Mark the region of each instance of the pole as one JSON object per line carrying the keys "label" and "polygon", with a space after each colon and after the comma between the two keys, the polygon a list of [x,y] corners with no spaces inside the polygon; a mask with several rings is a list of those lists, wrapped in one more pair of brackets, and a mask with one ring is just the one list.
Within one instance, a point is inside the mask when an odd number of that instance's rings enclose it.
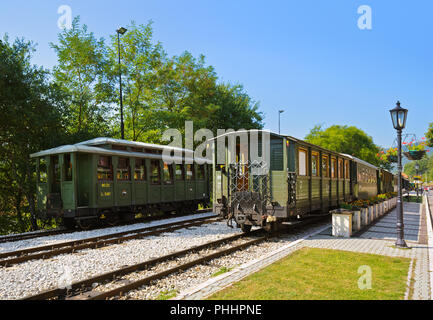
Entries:
{"label": "pole", "polygon": [[279,112],[279,122],[278,120],[279,133],[280,135],[280,118],[281,112]]}
{"label": "pole", "polygon": [[123,141],[124,137],[124,130],[123,111],[123,107],[122,88],[121,67],[121,63],[120,44],[120,37],[119,32],[117,32],[118,38],[118,54],[119,70],[119,74],[120,92],[120,102],[121,120],[121,138]]}
{"label": "pole", "polygon": [[406,249],[407,245],[404,239],[404,231],[403,210],[402,187],[402,156],[401,152],[402,138],[402,129],[397,130],[398,137],[398,189],[397,212],[397,239],[395,243],[396,247],[402,247]]}
{"label": "pole", "polygon": [[[418,168],[419,169],[418,161],[417,160],[415,167],[416,167],[416,171],[417,179],[418,179],[419,172]],[[417,189],[416,187],[417,195],[417,203],[419,200],[419,186],[417,182]]]}

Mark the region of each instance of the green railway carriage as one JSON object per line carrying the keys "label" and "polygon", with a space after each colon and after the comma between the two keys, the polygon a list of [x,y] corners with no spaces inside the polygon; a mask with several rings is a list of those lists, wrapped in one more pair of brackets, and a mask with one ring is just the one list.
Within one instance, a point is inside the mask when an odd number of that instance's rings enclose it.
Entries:
{"label": "green railway carriage", "polygon": [[[325,213],[343,203],[359,199],[365,199],[378,194],[380,185],[378,173],[378,168],[364,161],[349,155],[334,152],[289,136],[269,133],[269,163],[262,161],[244,161],[253,158],[251,145],[243,155],[240,141],[236,143],[236,149],[224,145],[225,164],[217,163],[217,157],[214,157],[213,184],[214,212],[233,220],[245,231],[249,231],[253,225],[261,226],[270,229],[279,224],[293,224],[298,220],[310,215]],[[240,132],[232,132],[214,139],[235,139]],[[257,172],[257,166],[269,169]],[[218,144],[214,142],[214,147],[218,153]],[[260,140],[258,148],[261,151],[262,144]],[[252,132],[248,132],[250,139]]]}
{"label": "green railway carriage", "polygon": [[[83,228],[102,220],[112,224],[120,220],[131,220],[139,213],[150,214],[158,212],[194,212],[200,203],[205,206],[210,202],[210,191],[209,182],[210,168],[208,160],[200,159],[204,163],[200,165],[193,162],[192,151],[165,146],[107,138],[98,138],[92,140],[39,152],[30,156],[37,159],[37,209],[43,217],[61,217],[67,226],[73,227],[76,223]],[[182,151],[182,158],[172,158],[177,161],[172,164],[164,163],[163,150]]]}

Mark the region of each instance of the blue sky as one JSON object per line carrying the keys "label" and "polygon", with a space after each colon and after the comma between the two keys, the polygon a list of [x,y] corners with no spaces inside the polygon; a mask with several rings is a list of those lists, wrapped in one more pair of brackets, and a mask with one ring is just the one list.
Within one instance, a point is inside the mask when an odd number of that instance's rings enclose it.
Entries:
{"label": "blue sky", "polygon": [[[212,0],[127,0],[121,1],[77,0],[46,0],[42,1],[16,0],[0,3],[0,34],[8,33],[11,38],[23,37],[39,44],[33,62],[51,69],[56,63],[56,56],[48,44],[57,40],[59,14],[57,10],[62,5],[71,6],[73,16],[80,15],[82,20],[97,37],[108,38],[119,26],[126,25],[132,20],[142,24],[153,19],[155,40],[160,41],[171,56],[187,50],[197,56],[204,53],[208,64],[213,65],[221,81],[243,84],[249,95],[259,103],[265,116],[265,127],[278,132],[278,109],[284,109],[281,120],[282,132],[302,139],[316,123],[328,126],[335,124],[357,126],[371,135],[376,143],[383,146],[390,146],[395,138],[388,110],[394,107],[397,100],[409,109],[406,133],[414,133],[421,139],[433,118],[432,104],[433,100],[433,18],[433,1],[333,0],[322,1],[316,0],[292,1]],[[358,29],[358,8],[362,5],[369,5],[372,11],[372,30]]]}

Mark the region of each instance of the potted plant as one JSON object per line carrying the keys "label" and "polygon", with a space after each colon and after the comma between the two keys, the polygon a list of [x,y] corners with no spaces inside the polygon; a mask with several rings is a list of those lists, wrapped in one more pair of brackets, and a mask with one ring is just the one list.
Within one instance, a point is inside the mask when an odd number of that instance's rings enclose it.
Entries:
{"label": "potted plant", "polygon": [[355,232],[360,230],[361,228],[361,208],[357,206],[353,203],[344,203],[340,205],[341,208],[349,211],[352,212],[352,230]]}
{"label": "potted plant", "polygon": [[385,194],[379,194],[377,197],[380,203],[379,204],[379,215],[382,216],[385,212],[385,202],[387,198]]}
{"label": "potted plant", "polygon": [[353,207],[357,208],[360,212],[361,219],[361,226],[365,226],[369,224],[368,207],[368,201],[366,200],[358,200],[353,202],[352,203],[352,207]]}
{"label": "potted plant", "polygon": [[406,147],[407,151],[403,153],[409,160],[419,160],[423,158],[426,153],[427,142],[423,141],[416,143],[413,139],[412,141],[408,143],[402,143],[406,145]]}

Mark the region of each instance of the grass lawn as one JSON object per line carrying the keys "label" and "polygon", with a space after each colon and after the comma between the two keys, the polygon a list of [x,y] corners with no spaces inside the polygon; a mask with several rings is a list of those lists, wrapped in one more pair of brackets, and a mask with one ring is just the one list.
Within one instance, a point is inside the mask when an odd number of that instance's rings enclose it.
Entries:
{"label": "grass lawn", "polygon": [[[311,248],[304,248],[283,259],[213,295],[208,299],[215,300],[294,300],[302,299],[309,300],[327,300],[331,299],[342,300],[378,300],[396,300],[404,298],[410,259],[404,258],[387,257],[378,255],[356,253],[343,251]],[[359,266],[369,266],[371,270],[371,289],[359,289],[358,280],[365,275],[365,272],[358,273]]]}

